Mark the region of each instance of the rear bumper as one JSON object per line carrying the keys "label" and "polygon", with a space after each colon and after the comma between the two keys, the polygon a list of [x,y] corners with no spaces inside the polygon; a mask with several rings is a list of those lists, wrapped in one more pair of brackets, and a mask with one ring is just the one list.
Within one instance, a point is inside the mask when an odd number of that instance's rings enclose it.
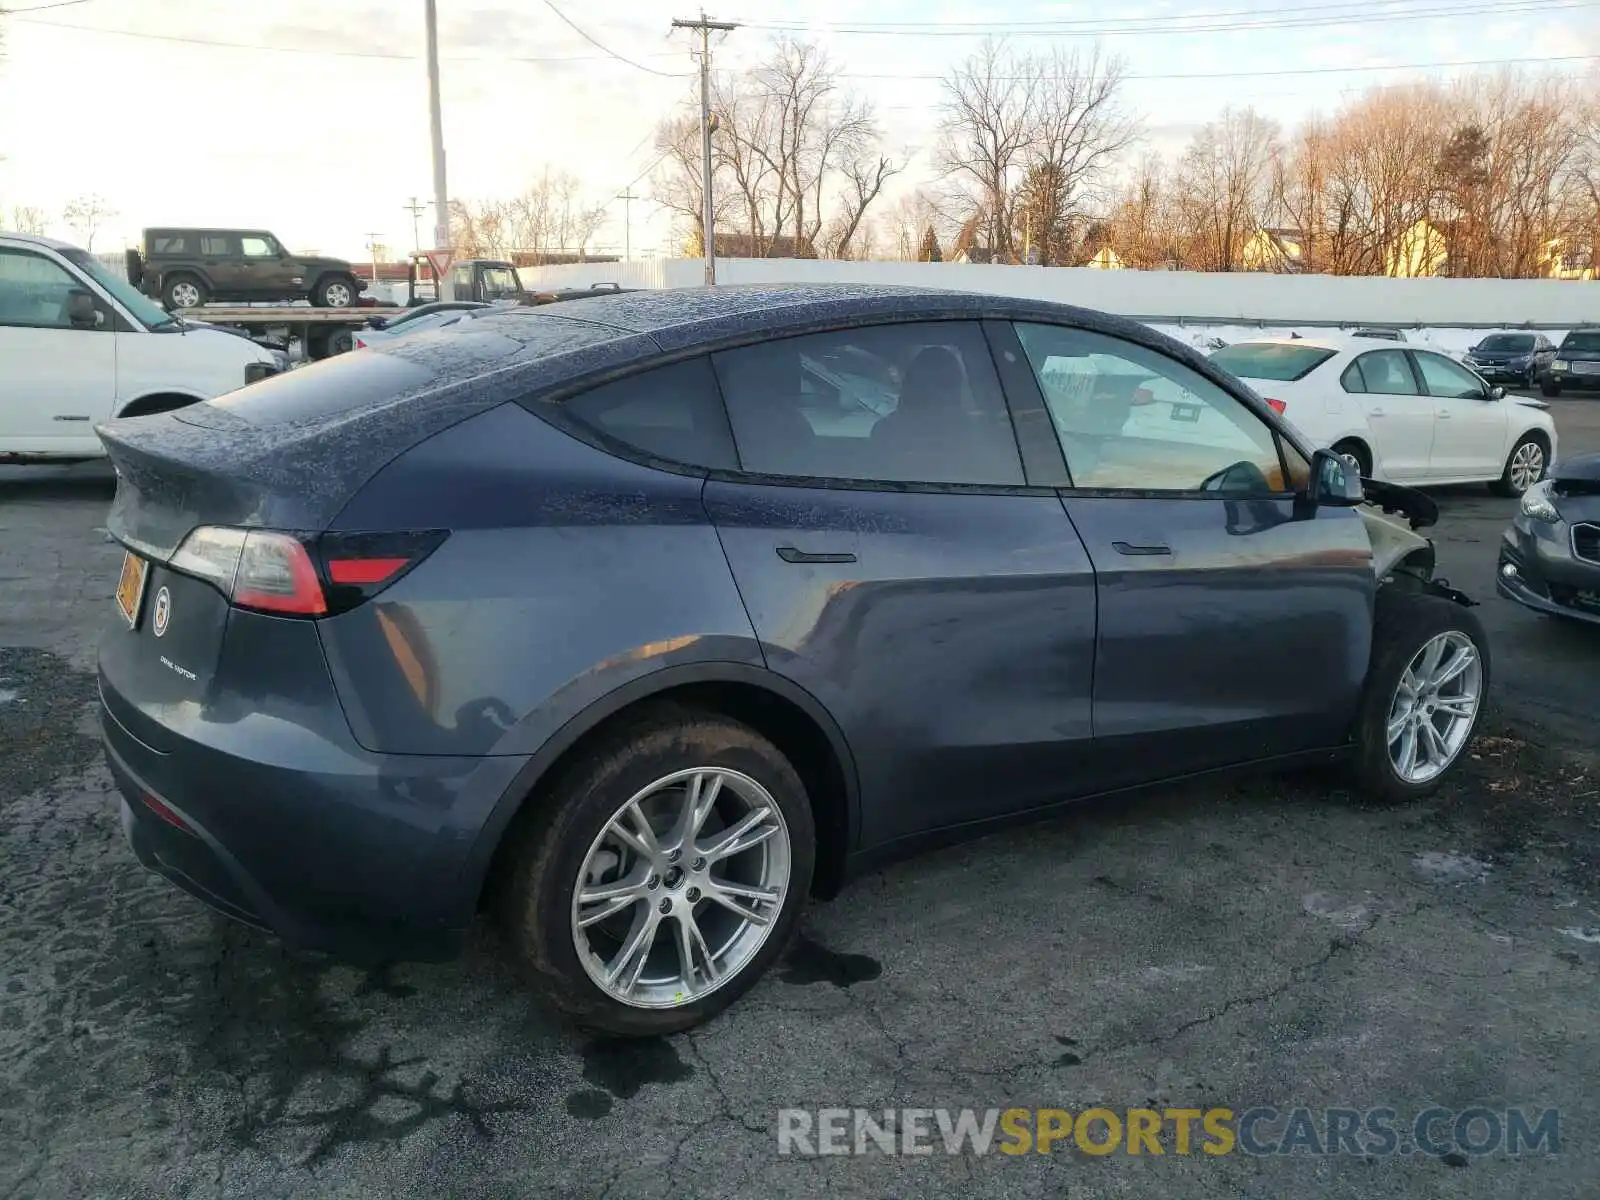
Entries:
{"label": "rear bumper", "polygon": [[1532,610],[1600,625],[1600,612],[1581,603],[1583,593],[1600,594],[1600,566],[1587,563],[1572,556],[1567,526],[1538,525],[1519,515],[1503,536],[1497,561],[1496,587],[1499,594]]}
{"label": "rear bumper", "polygon": [[[466,869],[469,848],[485,817],[525,760],[516,757],[469,760],[353,752],[340,760],[262,761],[259,746],[244,752],[162,725],[159,751],[129,730],[149,719],[130,710],[101,675],[101,716],[107,762],[123,797],[121,823],[125,837],[140,863],[229,918],[272,932],[297,949],[325,952],[353,962],[438,961],[458,955],[476,906],[478,882]],[[277,739],[278,752],[293,744],[293,739]]]}

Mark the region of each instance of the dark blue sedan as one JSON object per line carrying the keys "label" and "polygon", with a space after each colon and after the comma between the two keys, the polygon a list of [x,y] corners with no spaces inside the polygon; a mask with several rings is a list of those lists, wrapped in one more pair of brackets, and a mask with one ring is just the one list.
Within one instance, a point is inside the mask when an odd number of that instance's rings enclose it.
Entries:
{"label": "dark blue sedan", "polygon": [[1489,647],[1467,599],[1432,577],[1431,503],[1404,488],[1362,482],[1330,451],[1313,451],[1246,385],[1151,328],[1080,309],[950,292],[852,286],[640,292],[514,309],[321,363],[176,412],[99,426],[120,478],[108,528],[127,551],[99,658],[104,734],[127,836],[141,862],[221,911],[302,946],[377,959],[451,956],[480,908],[491,908],[541,993],[586,1025],[637,1036],[689,1027],[733,1001],[786,949],[808,895],[831,895],[851,872],[937,839],[1047,814],[1064,802],[1247,764],[1346,758],[1372,795],[1399,801],[1433,790],[1464,757],[1489,687]]}

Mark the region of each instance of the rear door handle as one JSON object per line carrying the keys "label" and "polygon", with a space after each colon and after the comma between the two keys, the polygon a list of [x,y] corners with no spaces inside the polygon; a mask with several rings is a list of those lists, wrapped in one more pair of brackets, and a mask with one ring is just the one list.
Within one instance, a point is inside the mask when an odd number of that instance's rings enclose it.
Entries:
{"label": "rear door handle", "polygon": [[797,564],[831,564],[854,563],[858,560],[854,553],[815,553],[805,552],[791,546],[782,546],[777,548],[777,555],[786,562]]}
{"label": "rear door handle", "polygon": [[1373,407],[1368,409],[1368,415],[1372,417],[1381,417],[1385,415],[1384,409],[1380,407]]}
{"label": "rear door handle", "polygon": [[1124,541],[1113,541],[1112,546],[1120,554],[1131,556],[1147,556],[1170,555],[1172,550],[1167,545],[1161,544],[1142,545],[1129,543]]}

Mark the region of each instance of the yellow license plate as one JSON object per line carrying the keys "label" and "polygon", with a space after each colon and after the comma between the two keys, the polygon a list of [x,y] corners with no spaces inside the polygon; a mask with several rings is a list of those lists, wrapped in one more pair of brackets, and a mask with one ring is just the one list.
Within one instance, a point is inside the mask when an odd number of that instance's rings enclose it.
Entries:
{"label": "yellow license plate", "polygon": [[116,604],[130,628],[136,627],[142,605],[148,574],[149,563],[131,551],[125,554],[115,594]]}

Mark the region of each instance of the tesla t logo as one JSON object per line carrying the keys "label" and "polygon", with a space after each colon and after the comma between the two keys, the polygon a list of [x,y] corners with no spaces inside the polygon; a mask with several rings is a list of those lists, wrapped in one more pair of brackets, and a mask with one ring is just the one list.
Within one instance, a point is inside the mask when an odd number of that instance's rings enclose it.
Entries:
{"label": "tesla t logo", "polygon": [[162,637],[166,633],[170,618],[170,612],[171,602],[169,590],[164,585],[157,593],[153,616],[153,632],[156,637]]}

